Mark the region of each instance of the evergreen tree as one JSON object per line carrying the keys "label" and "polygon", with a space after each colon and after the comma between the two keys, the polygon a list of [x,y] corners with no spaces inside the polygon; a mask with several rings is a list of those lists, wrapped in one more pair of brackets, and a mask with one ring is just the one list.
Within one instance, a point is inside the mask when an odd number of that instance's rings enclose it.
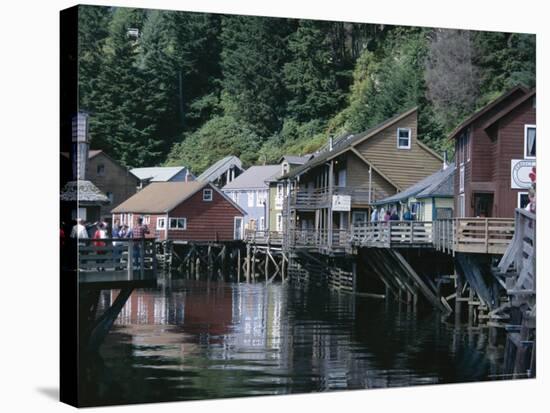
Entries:
{"label": "evergreen tree", "polygon": [[79,103],[81,110],[90,111],[94,109],[94,102],[97,98],[97,76],[101,69],[103,57],[103,48],[107,37],[109,33],[108,26],[111,15],[110,9],[106,7],[86,6],[80,6],[78,12],[78,77]]}
{"label": "evergreen tree", "polygon": [[159,149],[163,143],[153,136],[154,127],[151,123],[151,117],[147,115],[143,106],[146,81],[139,69],[137,61],[140,34],[145,16],[144,10],[120,8],[114,12],[112,21],[109,26],[109,35],[106,41],[101,71],[98,76],[97,86],[99,91],[97,101],[93,103],[95,110],[90,121],[90,132],[92,139],[92,145],[106,150],[125,165],[132,166],[139,166],[153,162],[159,162],[161,153]]}
{"label": "evergreen tree", "polygon": [[336,77],[336,71],[332,49],[328,35],[331,29],[332,23],[319,21],[301,20],[297,30],[290,35],[288,48],[291,59],[284,67],[284,81],[290,97],[287,107],[287,111],[290,116],[301,122],[308,121],[313,119],[326,118],[337,110],[343,101],[344,91],[338,88]]}
{"label": "evergreen tree", "polygon": [[225,113],[233,116],[236,120],[246,122],[261,136],[268,136],[280,129],[282,116],[286,108],[286,100],[283,76],[283,67],[287,60],[287,37],[290,33],[295,23],[286,19],[280,19],[244,16],[228,16],[223,18],[221,37],[222,47],[223,95],[222,100]]}

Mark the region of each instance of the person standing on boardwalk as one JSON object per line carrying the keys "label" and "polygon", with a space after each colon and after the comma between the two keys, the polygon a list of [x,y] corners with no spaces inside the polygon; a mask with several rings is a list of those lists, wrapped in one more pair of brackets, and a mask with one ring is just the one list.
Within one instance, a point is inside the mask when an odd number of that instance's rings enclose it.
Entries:
{"label": "person standing on boardwalk", "polygon": [[376,208],[374,208],[371,214],[371,222],[377,222],[378,220],[378,209]]}
{"label": "person standing on boardwalk", "polygon": [[407,207],[403,216],[403,219],[406,221],[412,221],[413,219],[412,213],[411,212],[409,208]]}
{"label": "person standing on boardwalk", "polygon": [[[93,239],[95,240],[99,240],[107,238],[107,235],[104,224],[101,222],[97,224],[97,227],[95,233],[94,231]],[[99,247],[105,247],[105,241],[94,241],[94,246]],[[107,251],[98,248],[97,253],[99,255],[103,255]],[[101,266],[98,266],[98,271],[105,271],[105,268]],[[103,264],[105,260],[101,260],[95,261],[99,264]]]}
{"label": "person standing on boardwalk", "polygon": [[81,218],[77,218],[77,223],[73,227],[70,236],[71,238],[84,239],[88,239],[88,233],[85,226],[84,225],[84,220]]}
{"label": "person standing on boardwalk", "polygon": [[[149,233],[149,230],[147,226],[143,224],[143,217],[138,217],[138,223],[132,230],[132,238],[135,240],[139,240],[145,238],[145,235]],[[134,260],[135,266],[139,266],[140,261],[141,263],[141,258],[140,254],[144,252],[141,251],[141,243],[134,243]]]}

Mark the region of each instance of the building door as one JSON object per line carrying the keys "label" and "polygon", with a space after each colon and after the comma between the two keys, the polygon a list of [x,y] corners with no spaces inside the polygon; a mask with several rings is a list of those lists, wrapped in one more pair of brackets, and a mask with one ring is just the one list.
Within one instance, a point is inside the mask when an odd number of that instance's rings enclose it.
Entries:
{"label": "building door", "polygon": [[491,193],[473,193],[474,209],[474,217],[491,217],[493,209],[493,199],[494,195]]}
{"label": "building door", "polygon": [[234,218],[234,238],[235,240],[239,240],[243,239],[243,218],[238,216]]}

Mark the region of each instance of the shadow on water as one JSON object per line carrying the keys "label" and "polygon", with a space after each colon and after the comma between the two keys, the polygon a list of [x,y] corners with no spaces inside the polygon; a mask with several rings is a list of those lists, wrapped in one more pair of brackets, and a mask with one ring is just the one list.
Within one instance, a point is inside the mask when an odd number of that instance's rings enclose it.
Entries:
{"label": "shadow on water", "polygon": [[[96,358],[84,362],[81,375],[80,394],[84,405],[97,405],[281,394],[352,389],[381,388],[413,385],[488,380],[498,372],[499,358],[487,351],[487,341],[483,331],[457,330],[448,326],[433,312],[407,312],[390,302],[333,293],[322,289],[307,289],[278,284],[242,284],[175,279],[163,281],[157,289],[135,291],[126,304]],[[103,291],[100,300],[100,310],[107,307],[116,297],[116,291]]]}

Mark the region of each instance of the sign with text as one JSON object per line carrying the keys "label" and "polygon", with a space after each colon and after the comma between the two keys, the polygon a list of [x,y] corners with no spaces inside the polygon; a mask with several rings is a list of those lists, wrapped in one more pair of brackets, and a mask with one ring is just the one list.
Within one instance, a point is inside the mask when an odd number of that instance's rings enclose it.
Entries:
{"label": "sign with text", "polygon": [[351,196],[349,195],[333,195],[332,200],[332,210],[335,211],[350,211],[351,209]]}
{"label": "sign with text", "polygon": [[531,187],[531,181],[529,177],[529,174],[535,165],[535,159],[523,159],[519,160],[511,159],[511,189],[527,189]]}

